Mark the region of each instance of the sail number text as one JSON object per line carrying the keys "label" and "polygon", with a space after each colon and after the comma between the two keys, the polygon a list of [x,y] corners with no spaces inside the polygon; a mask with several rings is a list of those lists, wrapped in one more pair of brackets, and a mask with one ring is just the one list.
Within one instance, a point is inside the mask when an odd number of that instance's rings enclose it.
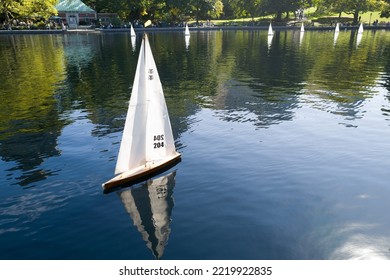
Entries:
{"label": "sail number text", "polygon": [[154,141],[153,146],[154,144],[154,149],[156,149],[164,147],[164,135],[162,134],[158,135],[154,135]]}
{"label": "sail number text", "polygon": [[154,76],[153,73],[154,75],[153,71],[154,73],[153,69],[148,69],[148,78],[149,80],[153,80],[154,78]]}

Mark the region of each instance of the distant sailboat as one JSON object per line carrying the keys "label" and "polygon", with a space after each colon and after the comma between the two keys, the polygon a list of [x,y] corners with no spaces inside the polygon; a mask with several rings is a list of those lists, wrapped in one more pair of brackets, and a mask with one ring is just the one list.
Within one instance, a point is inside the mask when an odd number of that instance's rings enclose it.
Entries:
{"label": "distant sailboat", "polygon": [[131,189],[127,189],[118,193],[122,202],[134,225],[140,233],[147,246],[152,252],[156,259],[160,259],[163,255],[168,241],[171,230],[170,226],[171,220],[171,214],[174,206],[173,193],[173,189],[175,185],[175,179],[176,171],[160,177],[149,180],[139,187]]}
{"label": "distant sailboat", "polygon": [[131,37],[135,37],[136,35],[136,34],[133,27],[131,23],[130,24],[130,33]]}
{"label": "distant sailboat", "polygon": [[270,22],[268,30],[268,36],[273,36],[274,33],[272,28],[272,24]]}
{"label": "distant sailboat", "polygon": [[335,31],[337,34],[340,30],[339,27],[339,23],[336,23]]}
{"label": "distant sailboat", "polygon": [[149,177],[165,170],[180,161],[181,156],[176,150],[172,130],[162,87],[147,35],[144,34],[140,50],[136,72],[125,124],[121,143],[115,170],[115,174],[120,174],[102,185],[104,190],[125,184],[129,184],[141,181]]}
{"label": "distant sailboat", "polygon": [[186,24],[185,29],[185,36],[190,36],[190,34],[188,24]]}
{"label": "distant sailboat", "polygon": [[304,32],[305,31],[303,22],[302,21],[300,32]]}
{"label": "distant sailboat", "polygon": [[362,34],[363,32],[363,24],[361,23],[358,30],[358,34]]}

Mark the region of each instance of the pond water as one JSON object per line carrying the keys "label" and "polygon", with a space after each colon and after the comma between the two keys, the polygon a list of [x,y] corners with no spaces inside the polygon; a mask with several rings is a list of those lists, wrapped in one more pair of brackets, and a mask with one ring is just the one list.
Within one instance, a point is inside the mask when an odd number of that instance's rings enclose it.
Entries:
{"label": "pond water", "polygon": [[177,147],[183,161],[167,172],[141,184],[105,195],[100,185],[113,175],[141,41],[141,33],[133,41],[127,33],[44,35],[7,35],[0,38],[0,259],[299,259],[390,259],[390,145],[390,33],[385,31],[365,31],[360,38],[354,31],[328,32],[276,31],[273,37],[268,37],[266,31],[224,31],[192,32],[188,40],[181,32],[158,32],[148,34],[164,90]]}

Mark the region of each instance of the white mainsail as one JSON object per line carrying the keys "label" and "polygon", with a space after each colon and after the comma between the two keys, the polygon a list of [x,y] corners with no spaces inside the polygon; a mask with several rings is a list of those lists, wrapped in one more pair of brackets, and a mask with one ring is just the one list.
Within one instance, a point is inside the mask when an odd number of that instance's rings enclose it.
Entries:
{"label": "white mainsail", "polygon": [[339,23],[336,23],[335,31],[337,34],[340,30],[339,27]]}
{"label": "white mainsail", "polygon": [[162,167],[175,159],[180,158],[180,154],[176,152],[172,130],[162,87],[147,35],[145,34],[141,44],[137,67],[123,133],[115,171],[118,176],[103,184],[103,188],[110,186],[119,181],[127,180],[135,175],[139,176],[147,173]]}
{"label": "white mainsail", "polygon": [[268,35],[271,36],[273,35],[273,32],[272,25],[270,22],[268,30]]}
{"label": "white mainsail", "polygon": [[300,32],[304,32],[305,31],[303,22],[302,21]]}
{"label": "white mainsail", "polygon": [[136,35],[136,34],[133,27],[131,23],[130,24],[130,33],[131,37],[135,37]]}
{"label": "white mainsail", "polygon": [[363,24],[361,23],[358,30],[358,34],[362,34],[363,32]]}
{"label": "white mainsail", "polygon": [[186,24],[185,29],[185,34],[186,36],[190,36],[190,34],[188,24]]}

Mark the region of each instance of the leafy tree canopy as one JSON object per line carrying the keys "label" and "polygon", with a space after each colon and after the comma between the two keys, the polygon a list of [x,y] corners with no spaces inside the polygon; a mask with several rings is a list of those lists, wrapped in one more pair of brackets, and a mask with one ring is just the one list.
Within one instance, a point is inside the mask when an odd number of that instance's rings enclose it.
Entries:
{"label": "leafy tree canopy", "polygon": [[[99,13],[104,12],[116,13],[123,20],[140,20],[144,21],[150,19],[155,22],[164,22],[175,23],[190,20],[198,20],[229,18],[250,17],[254,18],[259,16],[270,15],[277,21],[282,20],[282,14],[289,15],[289,13],[294,12],[301,8],[316,7],[318,11],[337,13],[341,14],[342,12],[353,15],[355,24],[358,22],[360,14],[368,11],[382,11],[383,16],[390,16],[390,0],[189,0],[185,1],[181,0],[84,0],[83,2],[94,9]],[[29,17],[41,17],[47,19],[50,15],[54,15],[56,12],[54,7],[59,0],[0,0],[0,21],[4,21],[8,22],[14,18]]]}
{"label": "leafy tree canopy", "polygon": [[57,4],[57,0],[0,0],[0,14],[4,17],[7,23],[14,18],[42,18],[46,19],[52,15],[56,14],[56,9],[53,7]]}

